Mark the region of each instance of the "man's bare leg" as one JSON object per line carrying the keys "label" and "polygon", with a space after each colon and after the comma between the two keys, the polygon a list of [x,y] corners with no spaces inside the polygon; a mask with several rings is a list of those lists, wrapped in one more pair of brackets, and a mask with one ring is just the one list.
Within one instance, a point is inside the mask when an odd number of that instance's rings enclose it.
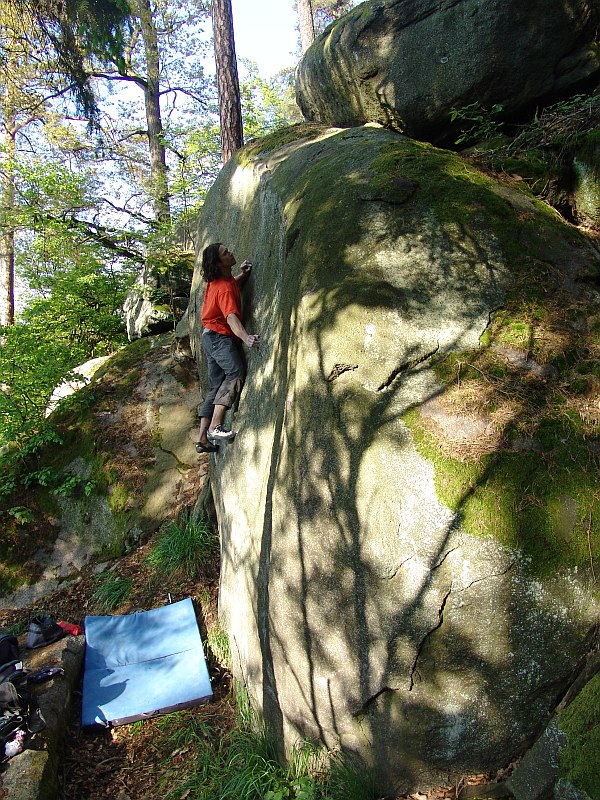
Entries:
{"label": "man's bare leg", "polygon": [[210,444],[207,438],[207,433],[211,419],[208,417],[200,417],[199,438],[199,443],[205,446]]}
{"label": "man's bare leg", "polygon": [[207,427],[208,432],[211,433],[217,426],[222,424],[226,412],[228,408],[227,406],[220,404],[215,404],[214,407],[212,418],[209,425]]}

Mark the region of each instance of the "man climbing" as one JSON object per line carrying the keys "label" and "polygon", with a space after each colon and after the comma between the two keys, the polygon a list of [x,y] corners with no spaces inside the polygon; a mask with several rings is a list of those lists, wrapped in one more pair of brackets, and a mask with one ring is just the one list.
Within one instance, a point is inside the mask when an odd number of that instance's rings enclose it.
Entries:
{"label": "man climbing", "polygon": [[250,277],[252,266],[246,259],[240,266],[240,274],[233,278],[232,269],[236,262],[234,254],[222,243],[214,243],[203,249],[202,274],[207,283],[201,317],[203,325],[202,345],[207,361],[209,390],[199,412],[200,420],[199,440],[196,444],[196,450],[200,453],[217,451],[219,443],[230,441],[236,436],[233,431],[224,429],[222,424],[226,412],[238,398],[246,375],[246,365],[242,343],[250,347],[259,347],[261,336],[248,334],[242,322],[240,289]]}

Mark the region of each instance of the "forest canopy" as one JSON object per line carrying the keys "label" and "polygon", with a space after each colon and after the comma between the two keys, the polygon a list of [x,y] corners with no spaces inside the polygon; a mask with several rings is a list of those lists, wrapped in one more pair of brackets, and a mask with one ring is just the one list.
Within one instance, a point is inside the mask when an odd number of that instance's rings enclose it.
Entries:
{"label": "forest canopy", "polygon": [[[173,247],[188,247],[190,225],[222,164],[210,7],[204,0],[64,0],[5,0],[0,11],[0,372],[0,466],[8,471],[0,488],[0,501],[9,489],[14,465],[55,435],[45,413],[52,389],[86,360],[112,352],[127,340],[123,304],[132,286],[144,268],[167,274],[175,257]],[[263,78],[254,63],[241,61],[239,88],[246,140],[301,119],[294,100],[293,65],[270,79]]]}

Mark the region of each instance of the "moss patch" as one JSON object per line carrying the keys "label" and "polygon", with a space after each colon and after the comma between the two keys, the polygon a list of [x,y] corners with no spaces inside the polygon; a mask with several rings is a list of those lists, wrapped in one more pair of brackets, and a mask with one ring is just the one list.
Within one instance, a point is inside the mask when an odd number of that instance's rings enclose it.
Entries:
{"label": "moss patch", "polygon": [[107,381],[114,387],[109,392],[114,400],[122,400],[130,395],[133,388],[139,379],[141,365],[151,348],[151,341],[147,338],[141,338],[124,347],[95,373],[91,386],[96,386],[101,382]]}
{"label": "moss patch", "polygon": [[[446,441],[443,434],[413,409],[405,417],[420,453],[434,464],[436,487],[440,500],[458,513],[467,532],[477,535],[491,535],[507,546],[519,548],[528,556],[530,572],[544,577],[562,566],[577,566],[597,573],[600,565],[600,492],[597,481],[600,452],[600,409],[597,404],[600,386],[594,370],[600,353],[588,333],[590,325],[577,323],[587,319],[587,306],[561,295],[561,302],[549,298],[545,305],[523,298],[511,298],[506,307],[494,315],[481,348],[472,352],[454,353],[440,360],[435,367],[438,379],[446,386],[442,400],[450,413],[480,418],[495,429],[491,447],[477,452]],[[504,354],[508,352],[518,356],[512,363]]]}
{"label": "moss patch", "polygon": [[311,140],[322,134],[328,127],[316,124],[304,123],[299,123],[294,125],[285,127],[268,134],[262,138],[249,142],[236,156],[240,166],[246,166],[254,159],[268,152],[274,151],[292,142],[303,139]]}
{"label": "moss patch", "polygon": [[560,757],[560,775],[569,781],[577,788],[586,792],[592,800],[600,800],[600,672],[590,680],[575,699],[558,717],[558,725],[567,735],[567,743]]}

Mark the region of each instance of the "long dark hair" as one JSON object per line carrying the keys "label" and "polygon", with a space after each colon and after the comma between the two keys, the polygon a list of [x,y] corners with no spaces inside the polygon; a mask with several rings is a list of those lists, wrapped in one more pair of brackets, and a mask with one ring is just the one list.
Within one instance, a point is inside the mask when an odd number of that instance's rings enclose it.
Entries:
{"label": "long dark hair", "polygon": [[220,249],[222,243],[218,242],[209,245],[204,249],[202,259],[202,274],[205,280],[209,282],[218,278],[221,277],[219,247]]}

